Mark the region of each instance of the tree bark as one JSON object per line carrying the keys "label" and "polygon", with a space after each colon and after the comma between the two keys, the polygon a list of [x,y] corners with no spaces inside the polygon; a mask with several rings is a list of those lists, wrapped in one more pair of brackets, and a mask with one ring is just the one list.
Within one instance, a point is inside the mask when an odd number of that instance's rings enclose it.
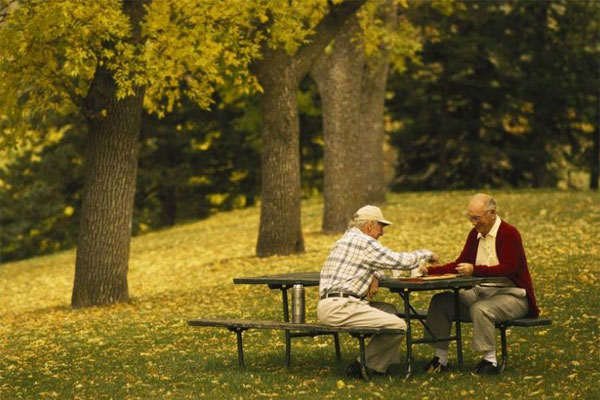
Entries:
{"label": "tree bark", "polygon": [[299,136],[299,121],[296,94],[297,85],[295,75],[289,64],[289,57],[283,52],[277,52],[271,56],[272,64],[259,75],[264,94],[261,98],[260,105],[263,122],[261,160],[261,193],[261,215],[257,248],[257,256],[268,256],[274,254],[290,254],[304,251],[304,244],[301,226]]}
{"label": "tree bark", "polygon": [[263,59],[253,65],[264,92],[261,97],[262,131],[261,175],[261,211],[259,233],[257,243],[257,256],[262,257],[278,254],[283,255],[304,251],[304,242],[301,228],[300,195],[300,184],[299,124],[296,95],[300,81],[308,72],[315,59],[343,26],[346,21],[358,10],[365,0],[346,1],[336,5],[330,4],[330,12],[317,26],[308,43],[301,46],[295,54],[290,56],[281,49],[271,49],[265,44],[263,48]]}
{"label": "tree bark", "polygon": [[[362,115],[360,128],[364,139],[363,146],[365,150],[363,154],[366,159],[364,164],[365,196],[366,203],[375,204],[385,203],[388,185],[384,170],[384,162],[385,158],[383,153],[385,137],[384,121],[385,105],[385,97],[390,59],[390,49],[382,44],[379,56],[370,60],[365,64],[362,75],[361,104]],[[378,11],[388,31],[396,30],[398,24],[398,9],[397,2],[389,0],[381,4]]]}
{"label": "tree bark", "polygon": [[361,79],[357,79],[363,69],[365,62],[364,50],[353,39],[359,37],[361,30],[355,15],[336,37],[330,53],[323,52],[311,69],[311,74],[318,86],[321,98],[323,118],[324,152],[324,184],[323,188],[324,208],[322,227],[323,232],[344,232],[354,212],[365,203],[365,186],[363,178],[363,171],[372,160],[363,160],[364,144],[367,140],[366,135],[361,135],[361,100]]}
{"label": "tree bark", "polygon": [[[88,117],[88,140],[81,214],[72,297],[72,307],[81,307],[111,304],[128,300],[128,285],[127,278],[134,198],[136,182],[138,145],[144,94],[143,88],[137,88],[135,95],[117,101],[116,94],[117,88],[111,72],[99,66],[85,100],[85,113]],[[124,1],[124,10],[132,22],[133,40],[139,40],[140,34],[139,23],[144,14],[143,2]]]}
{"label": "tree bark", "polygon": [[365,202],[372,204],[384,203],[386,199],[387,185],[384,172],[384,158],[383,149],[385,137],[384,125],[385,97],[389,64],[389,58],[385,56],[373,61],[371,65],[367,64],[363,72],[362,83],[362,89],[360,98],[362,115],[360,127],[362,134],[362,143],[364,162]]}
{"label": "tree bark", "polygon": [[[324,210],[322,228],[324,232],[342,232],[346,229],[348,221],[357,209],[367,203],[384,203],[387,187],[384,171],[384,107],[389,59],[389,50],[382,47],[380,56],[367,61],[360,38],[362,33],[357,18],[353,17],[348,28],[337,34],[330,54],[322,54],[313,67],[311,73],[319,87],[323,109],[323,128],[325,145],[324,170]],[[380,7],[384,22],[391,30],[397,25],[396,8],[390,1]]]}

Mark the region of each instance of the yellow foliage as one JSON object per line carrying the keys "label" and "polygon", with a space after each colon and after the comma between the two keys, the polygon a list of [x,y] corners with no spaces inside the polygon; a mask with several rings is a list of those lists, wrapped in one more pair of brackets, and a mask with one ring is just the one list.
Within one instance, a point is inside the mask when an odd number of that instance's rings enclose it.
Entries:
{"label": "yellow foliage", "polygon": [[75,210],[73,207],[69,206],[67,206],[66,208],[65,206],[64,212],[63,210],[64,215],[69,216],[73,215],[73,214]]}
{"label": "yellow foliage", "polygon": [[[284,0],[264,0],[251,2],[244,0],[204,1],[190,0],[154,0],[146,6],[146,14],[141,24],[143,41],[133,40],[131,22],[123,12],[121,0],[88,1],[83,0],[26,1],[10,8],[0,27],[0,117],[3,127],[0,145],[6,147],[39,135],[29,128],[29,122],[53,112],[67,115],[83,111],[80,107],[98,67],[102,66],[112,72],[117,88],[117,98],[121,99],[134,94],[137,87],[145,87],[144,105],[148,111],[161,117],[175,108],[183,94],[202,107],[208,108],[216,85],[235,84],[239,93],[248,94],[263,90],[247,66],[257,57],[264,41],[268,39],[270,47],[282,47],[293,53],[327,11],[327,0],[305,0],[297,3]],[[256,20],[269,25],[268,29],[257,29]]]}

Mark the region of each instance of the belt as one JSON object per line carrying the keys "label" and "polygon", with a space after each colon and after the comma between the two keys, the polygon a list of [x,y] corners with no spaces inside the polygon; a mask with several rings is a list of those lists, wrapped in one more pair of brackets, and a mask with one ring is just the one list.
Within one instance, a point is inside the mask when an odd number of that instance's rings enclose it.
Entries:
{"label": "belt", "polygon": [[352,297],[353,298],[360,299],[360,300],[364,299],[364,297],[360,297],[355,295],[341,292],[332,292],[334,293],[329,293],[322,296],[319,298],[322,300],[326,298],[339,297],[348,298]]}

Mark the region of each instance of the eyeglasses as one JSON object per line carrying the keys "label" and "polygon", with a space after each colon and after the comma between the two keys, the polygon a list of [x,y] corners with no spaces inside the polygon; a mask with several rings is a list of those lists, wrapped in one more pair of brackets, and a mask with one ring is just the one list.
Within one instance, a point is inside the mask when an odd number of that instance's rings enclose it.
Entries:
{"label": "eyeglasses", "polygon": [[468,220],[472,222],[478,222],[482,220],[490,211],[491,210],[487,210],[483,215],[479,216],[474,216],[467,214],[465,215]]}

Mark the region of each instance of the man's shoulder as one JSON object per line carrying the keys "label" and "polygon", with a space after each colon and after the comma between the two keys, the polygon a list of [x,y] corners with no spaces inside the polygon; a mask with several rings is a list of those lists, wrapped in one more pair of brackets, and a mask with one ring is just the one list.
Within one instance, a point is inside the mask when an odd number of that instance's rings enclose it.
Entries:
{"label": "man's shoulder", "polygon": [[518,234],[519,232],[516,227],[510,224],[506,221],[505,220],[501,220],[501,223],[499,227],[499,231],[503,231],[509,233],[516,233]]}
{"label": "man's shoulder", "polygon": [[510,224],[504,220],[502,220],[500,226],[498,230],[498,237],[502,236],[517,239],[515,238],[520,238],[521,236],[517,228]]}
{"label": "man's shoulder", "polygon": [[367,241],[369,237],[368,236],[363,234],[360,230],[352,228],[348,229],[340,239],[338,239],[337,243],[354,242],[365,242]]}
{"label": "man's shoulder", "polygon": [[357,228],[352,228],[347,230],[343,236],[336,243],[349,245],[354,246],[364,247],[371,246],[378,246],[379,242],[375,239],[370,236],[365,234]]}

